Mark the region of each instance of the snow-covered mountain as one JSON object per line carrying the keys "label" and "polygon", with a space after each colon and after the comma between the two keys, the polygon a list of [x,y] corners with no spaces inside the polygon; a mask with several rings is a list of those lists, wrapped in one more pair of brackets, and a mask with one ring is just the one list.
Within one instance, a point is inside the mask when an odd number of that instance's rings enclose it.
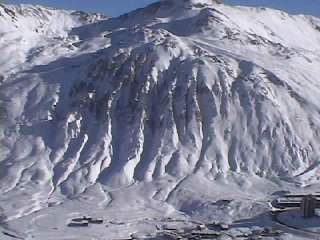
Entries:
{"label": "snow-covered mountain", "polygon": [[[29,5],[0,5],[0,89],[1,105],[0,158],[1,207],[4,223],[26,237],[30,232],[17,230],[26,219],[34,217],[35,212],[50,211],[49,207],[57,204],[58,211],[68,212],[69,201],[87,201],[104,209],[123,208],[125,202],[136,210],[142,205],[145,209],[158,208],[162,216],[177,211],[202,218],[210,218],[203,209],[213,209],[206,202],[223,198],[222,194],[238,199],[232,206],[217,215],[230,220],[252,217],[264,210],[260,201],[258,210],[251,210],[258,203],[253,193],[265,197],[284,186],[291,189],[313,189],[319,183],[320,137],[320,19],[311,16],[293,15],[271,9],[227,6],[211,0],[166,0],[115,18],[107,18],[101,15],[52,9]],[[37,239],[41,239],[41,231],[34,229]],[[242,199],[249,199],[245,205]],[[131,198],[126,198],[129,191]]]}
{"label": "snow-covered mountain", "polygon": [[21,64],[28,62],[35,56],[40,53],[41,49],[49,46],[53,44],[57,45],[57,40],[61,40],[59,47],[68,48],[63,40],[69,37],[69,32],[74,27],[92,23],[107,18],[100,14],[89,14],[81,12],[71,11],[73,12],[32,5],[0,5],[0,37],[0,49],[2,56],[0,60],[2,75],[10,74],[17,71],[12,68],[21,66]]}

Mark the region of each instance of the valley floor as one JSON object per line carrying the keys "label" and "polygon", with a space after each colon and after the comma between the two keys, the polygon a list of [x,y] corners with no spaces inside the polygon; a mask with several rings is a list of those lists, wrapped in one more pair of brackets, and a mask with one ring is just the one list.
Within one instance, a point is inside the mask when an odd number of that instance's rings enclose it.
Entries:
{"label": "valley floor", "polygon": [[[296,189],[296,184],[291,183],[279,185],[259,179],[251,179],[247,177],[238,177],[243,182],[241,186],[229,179],[218,179],[214,181],[206,180],[202,177],[192,176],[177,182],[167,179],[160,180],[155,183],[137,183],[116,189],[111,189],[98,184],[90,187],[77,197],[59,202],[60,200],[52,198],[46,207],[27,215],[2,222],[1,239],[37,239],[41,240],[58,239],[84,239],[166,239],[170,236],[177,236],[198,231],[200,225],[210,226],[214,222],[221,222],[229,225],[229,229],[224,231],[218,229],[214,231],[220,239],[246,239],[249,235],[253,239],[260,237],[264,239],[274,239],[273,232],[277,233],[277,239],[316,239],[317,235],[289,228],[276,222],[268,210],[267,202],[282,193],[281,189],[289,190]],[[84,216],[90,216],[104,219],[103,224],[91,224],[85,226],[73,221]],[[17,198],[11,204],[17,204]],[[316,185],[308,189],[315,189]],[[161,189],[158,193],[155,189]],[[271,231],[270,235],[265,233]]]}

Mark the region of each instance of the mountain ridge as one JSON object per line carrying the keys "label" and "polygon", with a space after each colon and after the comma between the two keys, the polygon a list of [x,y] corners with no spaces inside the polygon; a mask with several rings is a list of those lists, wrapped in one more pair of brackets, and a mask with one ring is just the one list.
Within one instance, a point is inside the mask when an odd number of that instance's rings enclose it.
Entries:
{"label": "mountain ridge", "polygon": [[[211,207],[204,202],[217,197],[210,189],[234,196],[236,191],[240,196],[231,212],[241,205],[246,197],[252,192],[264,192],[259,186],[266,184],[267,195],[284,185],[299,189],[316,187],[320,176],[319,162],[320,120],[319,73],[318,64],[320,60],[320,19],[300,15],[294,16],[278,11],[228,6],[221,4],[209,5],[209,0],[181,1],[177,5],[187,3],[187,8],[175,8],[171,11],[162,11],[161,7],[171,8],[172,1],[164,1],[119,17],[107,19],[99,15],[75,15],[62,11],[69,24],[61,28],[61,19],[53,19],[58,31],[38,36],[36,31],[24,37],[27,44],[20,48],[21,33],[9,30],[7,34],[18,41],[8,44],[0,40],[0,52],[5,56],[17,55],[16,59],[6,58],[0,66],[3,80],[0,86],[2,111],[0,159],[1,201],[10,205],[4,208],[5,219],[13,224],[21,218],[28,217],[38,211],[45,211],[51,205],[67,205],[69,201],[77,201],[91,191],[104,198],[98,203],[108,209],[109,199],[123,199],[123,194],[131,189],[139,189],[131,200],[145,204],[165,204],[166,208],[184,212],[192,216],[191,206]],[[4,14],[1,7],[0,23],[11,20],[1,18]],[[242,215],[246,214],[235,211],[228,217]],[[24,28],[23,22],[18,27]]]}

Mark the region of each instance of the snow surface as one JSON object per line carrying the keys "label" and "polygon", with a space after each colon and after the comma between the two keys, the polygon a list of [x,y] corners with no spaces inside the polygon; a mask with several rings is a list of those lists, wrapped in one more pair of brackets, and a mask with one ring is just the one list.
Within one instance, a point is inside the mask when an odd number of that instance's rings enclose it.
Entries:
{"label": "snow surface", "polygon": [[[271,226],[284,230],[283,239],[314,239],[315,236],[280,225],[269,216],[267,202],[281,190],[302,191],[315,191],[319,188],[320,114],[320,19],[311,16],[293,15],[270,9],[226,6],[209,0],[166,0],[109,20],[102,15],[60,10],[30,5],[0,5],[0,98],[1,102],[0,155],[0,199],[2,239],[104,239],[127,238],[132,235],[139,239],[160,239],[159,229],[174,223],[182,229],[195,228],[199,222],[205,223],[216,220],[231,224],[228,237]],[[79,228],[71,224],[71,220],[85,215],[105,218],[105,224]]]}

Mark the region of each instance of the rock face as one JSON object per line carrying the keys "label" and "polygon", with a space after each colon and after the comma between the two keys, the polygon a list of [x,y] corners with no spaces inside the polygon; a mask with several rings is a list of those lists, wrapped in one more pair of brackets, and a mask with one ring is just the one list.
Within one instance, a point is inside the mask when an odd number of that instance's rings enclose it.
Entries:
{"label": "rock face", "polygon": [[[2,198],[8,200],[22,193],[17,190],[23,186],[32,198],[29,209],[21,212],[10,209],[12,216],[18,217],[39,208],[53,196],[73,197],[85,191],[87,187],[96,183],[112,187],[157,180],[167,177],[178,180],[196,174],[211,180],[230,177],[245,176],[271,180],[297,181],[301,184],[308,184],[319,179],[320,123],[320,31],[320,20],[309,16],[294,16],[276,10],[257,8],[231,7],[209,0],[169,1],[156,3],[117,18],[105,19],[102,16],[48,9],[34,6],[0,6],[0,26],[11,26],[1,30],[0,51],[5,58],[1,60],[0,71],[3,77],[0,87],[1,95],[1,112],[0,177]],[[6,42],[10,36],[14,41]]]}

